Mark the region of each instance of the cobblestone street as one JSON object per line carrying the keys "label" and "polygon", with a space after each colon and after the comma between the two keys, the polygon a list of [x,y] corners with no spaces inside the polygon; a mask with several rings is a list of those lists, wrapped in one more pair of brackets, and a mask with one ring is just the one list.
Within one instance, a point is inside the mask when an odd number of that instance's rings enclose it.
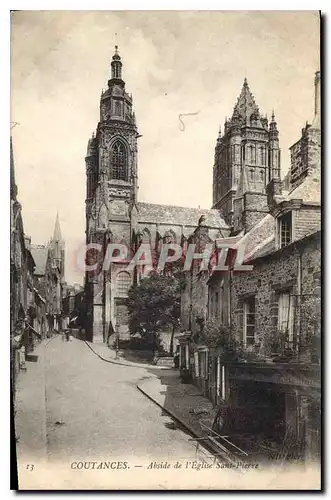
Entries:
{"label": "cobblestone street", "polygon": [[[137,389],[137,384],[145,379],[156,377],[151,371],[140,366],[121,366],[103,361],[83,342],[75,339],[68,342],[56,337],[45,345],[41,345],[37,347],[38,359],[37,363],[28,363],[27,373],[20,374],[17,401],[16,433],[19,438],[18,447],[18,459],[19,471],[26,473],[27,465],[35,462],[47,464],[49,472],[53,463],[61,464],[69,470],[73,461],[104,461],[125,460],[134,467],[155,460],[163,461],[192,460],[196,458],[195,443],[189,440],[191,436],[183,430],[159,407]],[[30,471],[31,480],[34,471]]]}

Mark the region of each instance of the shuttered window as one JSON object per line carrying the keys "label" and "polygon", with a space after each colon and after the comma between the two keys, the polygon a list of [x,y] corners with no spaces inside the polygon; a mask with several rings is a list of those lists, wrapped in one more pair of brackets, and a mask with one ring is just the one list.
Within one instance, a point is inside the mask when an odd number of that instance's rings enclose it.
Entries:
{"label": "shuttered window", "polygon": [[293,298],[288,290],[287,292],[279,293],[278,300],[278,330],[282,332],[288,332],[289,337],[289,341],[293,341]]}
{"label": "shuttered window", "polygon": [[243,337],[244,345],[253,345],[255,342],[255,298],[253,297],[248,299],[244,303],[244,316],[243,333]]}

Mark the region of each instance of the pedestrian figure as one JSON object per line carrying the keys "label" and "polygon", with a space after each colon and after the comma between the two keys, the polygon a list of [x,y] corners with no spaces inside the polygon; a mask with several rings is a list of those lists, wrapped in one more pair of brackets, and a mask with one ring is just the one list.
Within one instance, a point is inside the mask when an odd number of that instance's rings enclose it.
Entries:
{"label": "pedestrian figure", "polygon": [[109,324],[107,339],[107,344],[110,349],[110,338],[114,335],[115,331],[113,325],[112,326],[112,321],[110,321]]}
{"label": "pedestrian figure", "polygon": [[69,332],[67,329],[65,332],[67,342],[68,341],[70,340],[69,334]]}

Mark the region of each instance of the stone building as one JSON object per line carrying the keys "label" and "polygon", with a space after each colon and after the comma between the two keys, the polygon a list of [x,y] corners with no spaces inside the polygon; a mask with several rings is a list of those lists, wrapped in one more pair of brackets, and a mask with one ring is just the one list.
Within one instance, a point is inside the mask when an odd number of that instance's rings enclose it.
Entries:
{"label": "stone building", "polygon": [[[241,170],[237,190],[233,200],[235,217],[231,234],[234,251],[245,247],[244,264],[253,266],[252,270],[239,272],[235,270],[230,259],[228,270],[210,272],[204,279],[208,287],[208,305],[204,319],[216,322],[220,327],[220,334],[235,338],[240,347],[235,357],[227,358],[221,351],[209,346],[205,338],[192,349],[190,336],[183,341],[191,355],[186,357],[186,363],[191,362],[192,374],[199,386],[214,402],[225,401],[229,407],[238,411],[231,414],[231,432],[263,432],[269,439],[278,441],[309,459],[319,455],[320,437],[320,342],[321,316],[320,290],[321,282],[321,240],[320,235],[321,213],[320,172],[321,166],[320,145],[320,72],[315,75],[315,114],[312,124],[306,126],[299,141],[291,149],[291,168],[285,183],[271,173],[256,205],[247,177]],[[253,206],[255,222],[245,215]],[[236,212],[238,193],[243,201]]]}
{"label": "stone building", "polygon": [[11,219],[10,264],[10,321],[11,343],[11,374],[14,390],[15,386],[16,377],[22,364],[23,358],[21,354],[22,346],[27,353],[34,348],[35,336],[40,339],[40,331],[34,328],[34,320],[36,312],[42,313],[42,305],[40,304],[39,297],[35,290],[34,276],[35,262],[31,252],[31,239],[24,234],[24,230],[22,212],[22,207],[17,198],[18,190],[15,180],[15,174],[12,138],[10,140],[10,215]]}
{"label": "stone building", "polygon": [[[116,47],[111,63],[111,77],[106,90],[102,92],[100,100],[100,118],[96,132],[88,142],[86,161],[87,188],[86,197],[86,244],[100,244],[104,255],[108,243],[124,243],[133,253],[141,242],[149,244],[153,253],[164,240],[184,245],[197,226],[201,216],[205,215],[205,224],[215,237],[220,236],[222,229],[228,227],[217,208],[209,210],[146,203],[138,200],[138,142],[139,134],[134,113],[132,96],[126,91],[125,83],[122,77],[122,62]],[[85,298],[87,305],[87,339],[106,342],[109,331],[113,328],[124,334],[128,332],[128,317],[126,305],[127,290],[140,276],[126,269],[127,264],[113,263],[108,270],[102,270],[100,266],[93,272],[87,270],[85,280]]]}
{"label": "stone building", "polygon": [[223,136],[220,130],[215,149],[215,156],[213,174],[213,207],[221,210],[226,220],[233,228],[233,232],[237,232],[244,228],[251,227],[261,218],[261,214],[268,212],[265,189],[270,179],[280,179],[280,159],[279,134],[273,113],[269,124],[266,116],[262,116],[251,92],[246,77],[241,92],[235,105],[231,119],[225,119]]}
{"label": "stone building", "polygon": [[[231,118],[225,120],[223,136],[220,129],[215,148],[213,175],[213,208],[219,210],[229,226],[222,225],[221,239],[237,235],[242,235],[258,224],[269,212],[266,188],[271,179],[280,180],[280,151],[277,125],[273,112],[270,124],[266,116],[262,116],[251,92],[246,78],[235,106]],[[184,328],[196,333],[199,329],[202,321],[206,320],[208,305],[208,288],[207,284],[208,272],[200,272],[200,262],[196,261],[187,275],[186,284],[182,299],[182,316],[181,321]],[[200,252],[218,237],[208,231],[203,224],[196,228],[189,241],[195,243]],[[216,292],[217,301],[220,300],[222,290]],[[228,313],[224,304],[224,312]]]}
{"label": "stone building", "polygon": [[36,265],[34,270],[35,286],[39,294],[44,298],[46,306],[46,317],[47,321],[45,325],[45,332],[52,331],[59,331],[61,328],[62,304],[62,292],[64,276],[65,244],[61,234],[59,216],[57,213],[54,229],[53,236],[47,245],[31,245],[31,251]]}
{"label": "stone building", "polygon": [[84,299],[84,287],[78,284],[71,285],[65,284],[63,290],[63,297],[62,304],[63,318],[62,327],[63,329],[77,327],[85,327],[86,306]]}

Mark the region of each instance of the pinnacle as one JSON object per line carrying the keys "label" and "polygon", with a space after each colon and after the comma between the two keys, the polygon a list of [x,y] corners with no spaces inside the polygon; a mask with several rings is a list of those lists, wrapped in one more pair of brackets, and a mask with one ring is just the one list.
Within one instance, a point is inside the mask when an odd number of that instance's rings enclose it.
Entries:
{"label": "pinnacle", "polygon": [[53,241],[62,241],[62,237],[61,233],[59,215],[58,210],[57,212],[56,219],[54,228],[53,237]]}

